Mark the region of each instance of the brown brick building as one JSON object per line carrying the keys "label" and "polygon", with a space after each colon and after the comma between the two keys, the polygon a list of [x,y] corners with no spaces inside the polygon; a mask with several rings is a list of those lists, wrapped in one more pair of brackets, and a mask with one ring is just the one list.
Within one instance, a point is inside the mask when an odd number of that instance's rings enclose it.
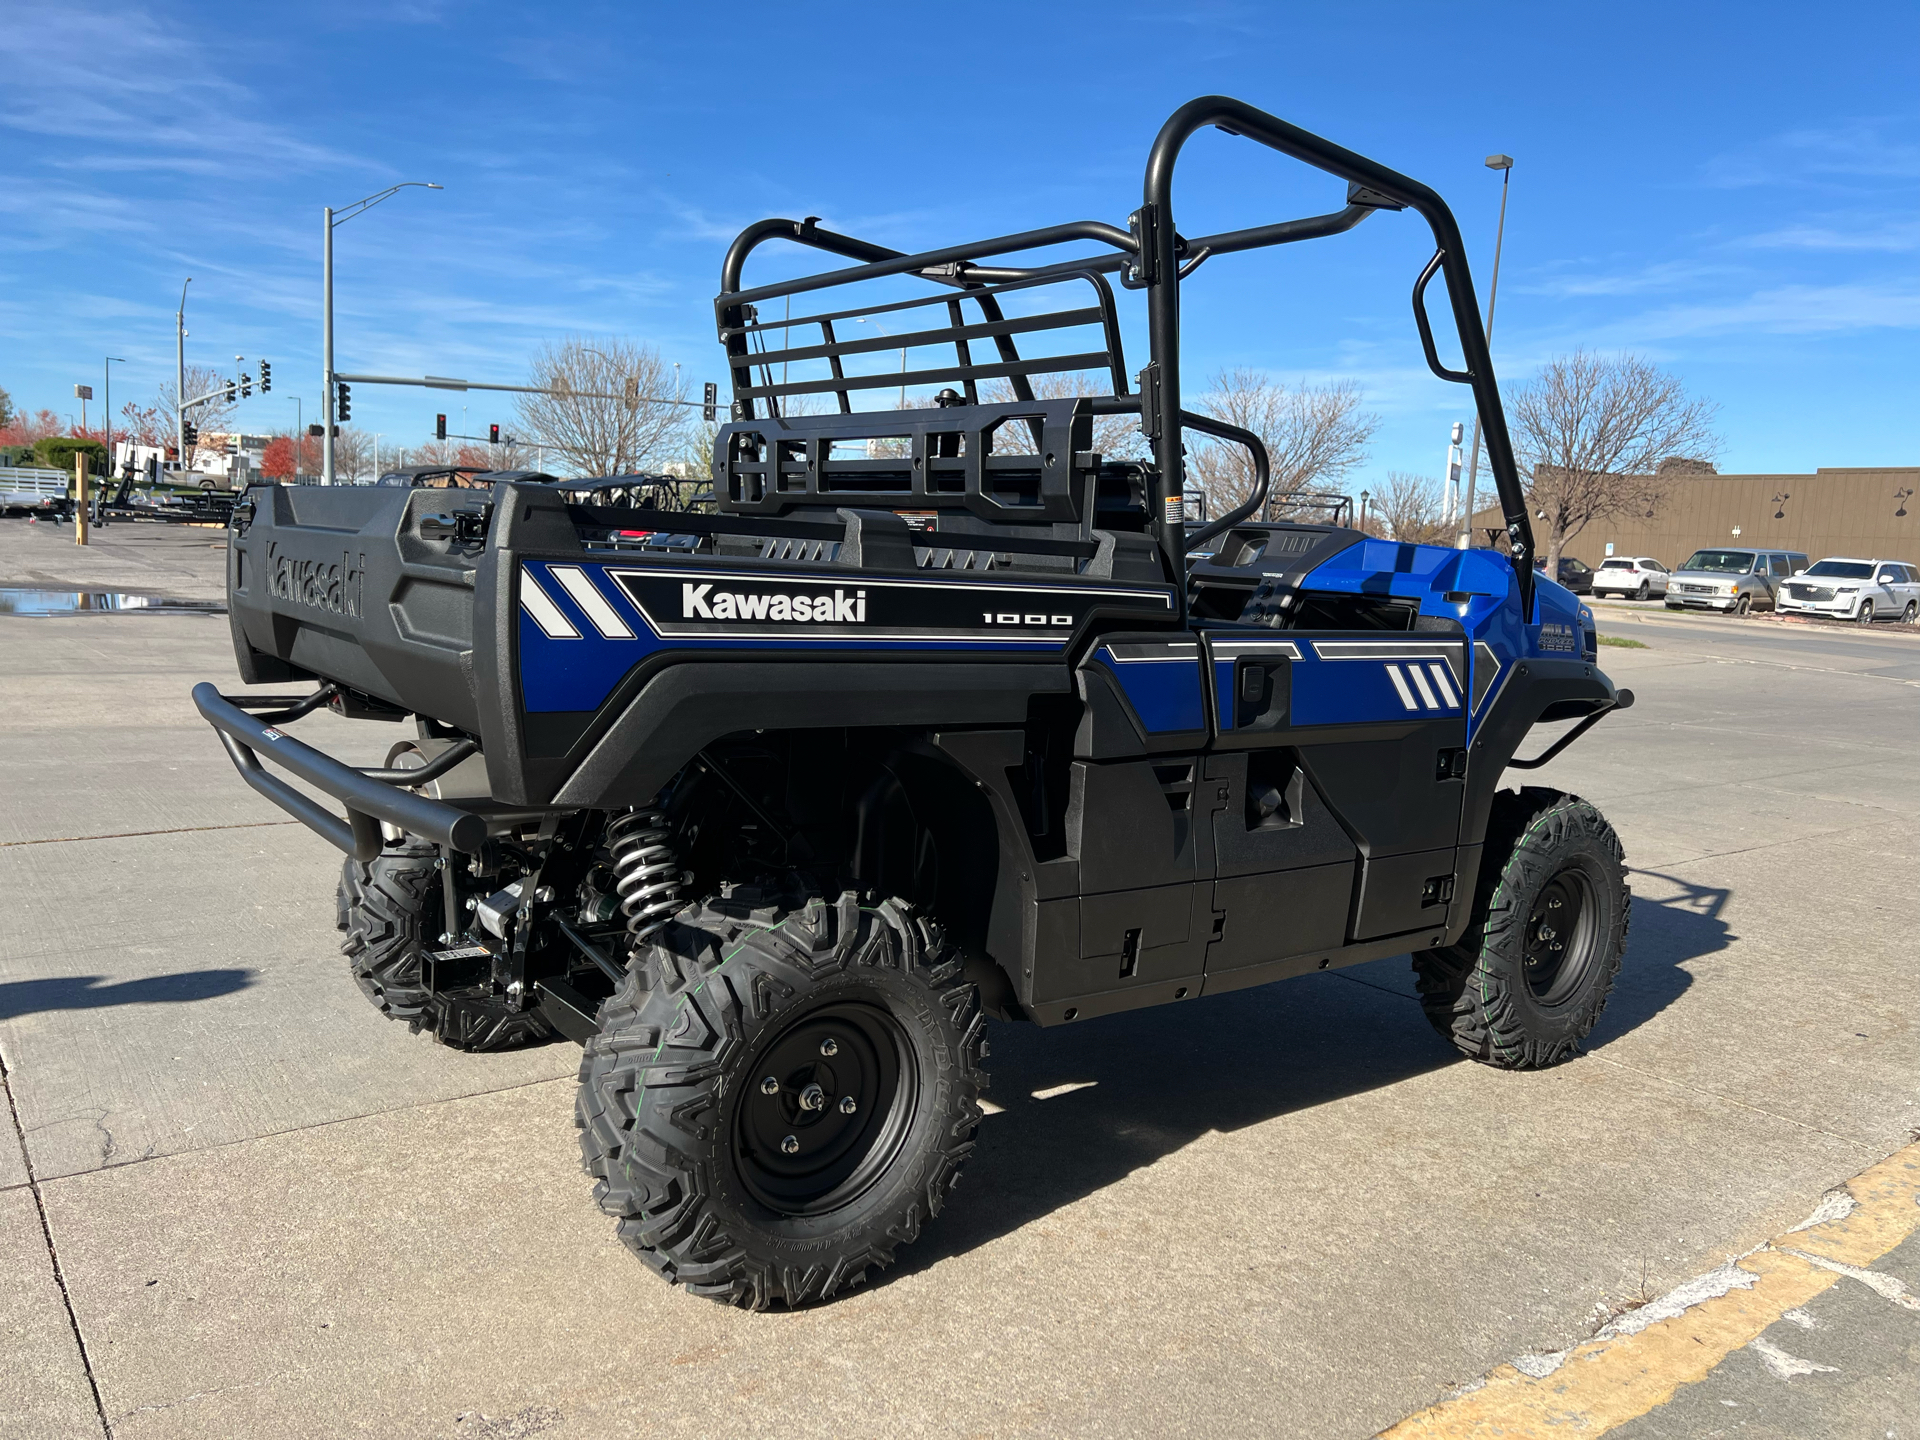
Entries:
{"label": "brown brick building", "polygon": [[[1813,560],[1830,555],[1897,559],[1920,565],[1920,466],[1873,468],[1822,468],[1811,474],[1745,475],[1702,474],[1678,476],[1651,518],[1638,515],[1593,523],[1567,542],[1563,551],[1597,567],[1612,541],[1615,555],[1649,555],[1672,567],[1701,547],[1742,545],[1803,552]],[[1478,526],[1499,528],[1501,521],[1496,509],[1478,515]],[[1547,536],[1540,530],[1535,537],[1543,552]]]}

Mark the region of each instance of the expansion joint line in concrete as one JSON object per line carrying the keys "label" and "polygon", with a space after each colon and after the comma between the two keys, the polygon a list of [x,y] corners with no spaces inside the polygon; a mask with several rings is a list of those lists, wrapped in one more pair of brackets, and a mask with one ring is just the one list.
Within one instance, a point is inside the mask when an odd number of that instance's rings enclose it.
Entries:
{"label": "expansion joint line in concrete", "polygon": [[78,1351],[103,1433],[108,1440],[112,1440],[113,1430],[106,1411],[86,1341],[77,1318],[52,1233],[41,1188],[27,1144],[4,1058],[0,1056],[0,1087],[5,1090],[9,1116],[28,1176],[28,1188],[31,1193],[53,1274]]}
{"label": "expansion joint line in concrete", "polygon": [[1671,1401],[1681,1386],[1701,1382],[1733,1352],[1756,1342],[1771,1325],[1844,1279],[1857,1280],[1905,1309],[1920,1306],[1900,1281],[1868,1268],[1920,1229],[1920,1144],[1914,1144],[1861,1173],[1822,1204],[1809,1221],[1711,1273],[1688,1282],[1639,1310],[1627,1312],[1590,1340],[1551,1355],[1531,1355],[1498,1367],[1472,1387],[1383,1431],[1378,1440],[1493,1440],[1497,1437],[1550,1435],[1562,1440],[1597,1438]]}
{"label": "expansion joint line in concrete", "polygon": [[1723,1093],[1674,1079],[1659,1073],[1629,1064],[1596,1051],[1583,1051],[1585,1057],[1597,1060],[1641,1077],[1714,1100],[1836,1140],[1870,1154],[1874,1147],[1857,1137],[1840,1134],[1775,1111],[1736,1099]]}
{"label": "expansion joint line in concrete", "polygon": [[105,834],[47,838],[0,843],[0,849],[51,844],[58,844],[117,839],[254,828],[271,828],[302,823],[298,821],[245,822],[226,825],[183,827],[135,832],[120,832]]}

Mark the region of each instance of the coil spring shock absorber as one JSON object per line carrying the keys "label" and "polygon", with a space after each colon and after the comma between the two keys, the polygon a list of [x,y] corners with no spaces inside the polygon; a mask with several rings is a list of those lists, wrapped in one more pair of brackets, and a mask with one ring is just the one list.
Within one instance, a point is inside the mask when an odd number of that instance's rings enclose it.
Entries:
{"label": "coil spring shock absorber", "polygon": [[607,845],[612,855],[616,889],[634,950],[666,924],[670,916],[680,907],[683,874],[669,840],[670,826],[661,808],[636,808],[614,819],[608,826]]}

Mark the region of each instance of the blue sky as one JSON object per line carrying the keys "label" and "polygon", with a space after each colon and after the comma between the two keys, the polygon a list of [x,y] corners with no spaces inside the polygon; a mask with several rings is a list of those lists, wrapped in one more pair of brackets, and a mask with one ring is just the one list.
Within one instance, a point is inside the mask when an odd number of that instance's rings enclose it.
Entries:
{"label": "blue sky", "polygon": [[[1665,364],[1722,407],[1723,470],[1920,464],[1920,6],[1886,5],[1082,5],[518,7],[411,0],[314,6],[12,4],[1,27],[0,145],[7,185],[0,235],[0,381],[21,407],[72,411],[75,381],[100,385],[101,356],[116,353],[115,396],[148,398],[173,369],[173,308],[190,274],[188,360],[226,366],[236,352],[274,360],[276,395],[241,407],[243,429],[290,426],[293,394],[318,403],[320,211],[404,179],[436,180],[445,192],[407,191],[337,232],[337,363],[343,371],[519,380],[535,344],[574,332],[650,340],[697,381],[722,378],[710,306],[726,241],[764,214],[805,215],[900,248],[923,248],[1079,217],[1121,222],[1138,201],[1146,147],[1169,110],[1198,93],[1231,93],[1431,183],[1458,213],[1484,300],[1500,194],[1486,154],[1516,156],[1493,351],[1506,386],[1574,346],[1630,350]],[[1463,394],[1425,374],[1406,302],[1430,246],[1413,217],[1384,215],[1344,237],[1210,263],[1187,286],[1185,351],[1189,383],[1227,364],[1360,384],[1382,424],[1361,480],[1396,468],[1436,474]],[[1181,162],[1178,220],[1189,234],[1338,208],[1338,182],[1208,131]],[[455,395],[356,387],[354,422],[416,444]],[[474,395],[468,425],[511,419],[506,403]]]}

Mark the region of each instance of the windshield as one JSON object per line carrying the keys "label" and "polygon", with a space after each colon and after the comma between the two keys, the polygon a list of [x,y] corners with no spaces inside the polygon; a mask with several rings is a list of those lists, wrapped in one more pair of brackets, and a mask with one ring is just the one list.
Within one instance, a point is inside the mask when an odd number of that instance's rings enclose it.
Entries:
{"label": "windshield", "polygon": [[1872,575],[1872,565],[1866,562],[1822,560],[1811,567],[1804,573],[1810,577],[1865,579]]}
{"label": "windshield", "polygon": [[1752,567],[1755,555],[1751,552],[1712,550],[1702,550],[1694,553],[1680,568],[1684,570],[1731,573],[1744,573]]}

